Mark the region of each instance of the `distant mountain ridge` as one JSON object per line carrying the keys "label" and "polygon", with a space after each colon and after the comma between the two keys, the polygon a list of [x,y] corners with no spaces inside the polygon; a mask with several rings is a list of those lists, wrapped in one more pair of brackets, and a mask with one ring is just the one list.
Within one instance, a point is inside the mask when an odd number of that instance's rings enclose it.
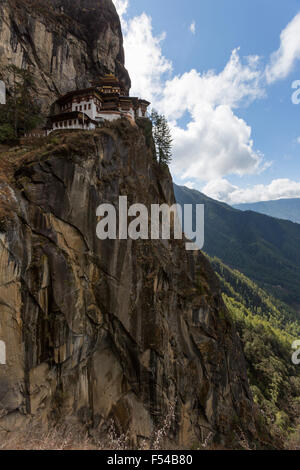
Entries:
{"label": "distant mountain ridge", "polygon": [[254,211],[263,214],[282,219],[291,221],[300,224],[300,198],[295,198],[291,199],[284,199],[265,201],[253,203],[244,203],[231,206],[243,211]]}
{"label": "distant mountain ridge", "polygon": [[174,185],[175,196],[178,204],[205,204],[205,239],[204,250],[208,255],[217,257],[230,267],[240,271],[277,298],[293,307],[299,309],[300,301],[300,225],[284,220],[278,219],[254,212],[243,212],[223,203],[214,200],[195,190],[180,186]]}

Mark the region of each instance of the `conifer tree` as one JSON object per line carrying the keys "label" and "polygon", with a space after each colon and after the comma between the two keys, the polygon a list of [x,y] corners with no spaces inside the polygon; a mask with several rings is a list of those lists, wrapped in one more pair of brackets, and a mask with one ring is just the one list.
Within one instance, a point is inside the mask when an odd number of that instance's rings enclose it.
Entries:
{"label": "conifer tree", "polygon": [[156,156],[160,164],[168,164],[171,162],[172,154],[172,140],[170,128],[167,120],[165,116],[158,114],[154,109],[151,114],[151,118],[153,125],[153,134],[155,145],[156,152]]}
{"label": "conifer tree", "polygon": [[15,65],[9,65],[2,70],[0,74],[0,78],[4,80],[8,76],[10,76],[11,85],[8,90],[6,104],[0,106],[0,142],[11,141],[16,139],[37,126],[41,121],[42,117],[40,111],[40,107],[33,98],[36,90],[33,76],[30,71],[16,67]]}

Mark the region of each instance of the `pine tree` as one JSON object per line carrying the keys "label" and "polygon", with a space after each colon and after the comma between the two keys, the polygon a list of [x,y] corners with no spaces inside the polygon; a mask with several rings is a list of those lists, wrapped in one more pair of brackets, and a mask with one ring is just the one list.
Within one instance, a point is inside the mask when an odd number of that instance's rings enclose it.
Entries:
{"label": "pine tree", "polygon": [[172,140],[170,128],[167,120],[164,115],[159,115],[154,109],[151,114],[151,118],[153,125],[153,134],[155,145],[156,152],[156,156],[160,164],[164,164],[166,165],[170,163],[172,158]]}
{"label": "pine tree", "polygon": [[30,71],[16,67],[15,65],[9,65],[2,70],[0,74],[0,78],[5,80],[5,77],[10,76],[11,82],[8,93],[6,105],[0,105],[0,140],[3,142],[8,141],[12,141],[25,134],[32,129],[33,129],[41,122],[42,118],[40,111],[40,107],[32,97],[36,92],[36,90],[33,76]]}

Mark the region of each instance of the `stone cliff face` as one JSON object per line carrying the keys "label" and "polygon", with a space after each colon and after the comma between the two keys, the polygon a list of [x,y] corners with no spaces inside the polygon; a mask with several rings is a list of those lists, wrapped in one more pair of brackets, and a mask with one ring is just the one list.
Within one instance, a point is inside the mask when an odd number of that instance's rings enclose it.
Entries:
{"label": "stone cliff face", "polygon": [[118,204],[118,195],[128,195],[128,203],[174,203],[172,181],[167,170],[162,171],[154,161],[151,148],[147,146],[143,130],[130,124],[125,120],[91,133],[78,133],[49,137],[45,145],[35,150],[26,149],[12,150],[1,162],[0,223],[0,338],[6,342],[8,364],[0,366],[0,405],[2,409],[1,429],[9,431],[22,427],[29,419],[40,420],[45,424],[58,419],[75,419],[104,432],[112,418],[120,431],[129,432],[132,441],[149,440],[173,404],[175,408],[175,419],[169,436],[173,443],[188,446],[201,442],[209,433],[226,441],[238,428],[253,433],[253,404],[250,396],[241,346],[221,298],[218,282],[205,258],[185,251],[184,242],[114,240],[100,241],[96,235],[96,208],[103,202]]}
{"label": "stone cliff face", "polygon": [[[143,438],[149,443],[170,409],[174,409],[174,420],[168,436],[173,445],[191,446],[203,442],[210,435],[228,444],[231,438],[242,429],[248,436],[255,435],[253,407],[240,343],[221,298],[219,284],[203,255],[187,253],[182,241],[100,241],[96,235],[96,208],[103,202],[118,204],[119,195],[128,195],[128,203],[143,203],[148,207],[154,203],[175,203],[170,172],[161,169],[154,160],[149,129],[132,125],[127,121],[120,120],[94,132],[52,135],[35,147],[25,146],[13,149],[0,158],[0,340],[6,344],[6,364],[0,364],[0,429],[2,433],[23,429],[32,420],[46,426],[59,420],[80,422],[100,432],[106,432],[112,418],[120,432],[128,432],[132,443],[137,444]],[[28,67],[34,71],[39,89],[38,95],[45,108],[60,93],[87,85],[89,80],[104,72],[113,71],[129,90],[130,80],[125,69],[120,24],[112,0],[55,0],[50,3],[43,0],[0,0],[0,63]]]}
{"label": "stone cliff face", "polygon": [[[1,66],[13,64],[19,67],[30,69],[35,75],[37,87],[37,96],[43,107],[44,113],[49,113],[49,105],[60,95],[77,88],[89,87],[89,81],[109,72],[114,73],[123,83],[128,91],[130,87],[130,80],[124,65],[123,43],[120,22],[112,0],[0,0],[0,62]],[[7,77],[7,83],[9,83],[11,78]]]}

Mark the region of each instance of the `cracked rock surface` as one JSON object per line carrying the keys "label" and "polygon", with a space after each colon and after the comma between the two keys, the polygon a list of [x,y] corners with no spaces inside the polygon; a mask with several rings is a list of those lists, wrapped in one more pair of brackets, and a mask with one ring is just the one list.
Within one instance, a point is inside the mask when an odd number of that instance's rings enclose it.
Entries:
{"label": "cracked rock surface", "polygon": [[189,447],[202,441],[210,432],[225,442],[237,427],[255,434],[252,399],[249,390],[243,354],[239,340],[222,300],[218,282],[206,258],[200,253],[186,252],[183,241],[138,240],[99,240],[96,235],[96,210],[100,203],[109,202],[118,207],[118,195],[128,195],[128,204],[174,203],[172,180],[167,169],[162,170],[155,161],[142,129],[121,120],[93,133],[81,132],[50,136],[40,148],[20,148],[12,150],[1,160],[0,177],[0,338],[5,341],[7,349],[7,364],[0,366],[0,406],[3,412],[0,429],[10,432],[22,428],[30,419],[48,424],[59,419],[75,420],[105,432],[111,418],[121,432],[129,430],[131,440],[136,443],[141,439],[149,439],[166,415],[171,403],[175,404],[175,419],[169,438],[175,443]]}
{"label": "cracked rock surface", "polygon": [[[130,78],[124,66],[124,59],[123,40],[119,18],[111,0],[0,0],[0,63],[2,67],[12,63],[21,68],[28,68],[34,75],[37,87],[36,96],[41,104],[45,115],[49,114],[49,107],[58,96],[78,88],[90,87],[90,81],[106,73],[113,73],[120,79],[127,91],[130,87]],[[12,77],[6,76],[7,87],[11,85]]]}

